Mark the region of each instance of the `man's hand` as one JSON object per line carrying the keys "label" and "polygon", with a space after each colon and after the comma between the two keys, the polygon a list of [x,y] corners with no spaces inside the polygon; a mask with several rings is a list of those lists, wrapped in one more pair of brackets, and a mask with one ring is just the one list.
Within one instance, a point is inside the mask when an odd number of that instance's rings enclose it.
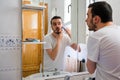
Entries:
{"label": "man's hand", "polygon": [[73,49],[79,51],[77,52],[81,52],[80,46],[78,44],[74,43],[70,46],[73,48]]}
{"label": "man's hand", "polygon": [[71,30],[68,28],[66,28],[62,27],[69,36],[71,39]]}

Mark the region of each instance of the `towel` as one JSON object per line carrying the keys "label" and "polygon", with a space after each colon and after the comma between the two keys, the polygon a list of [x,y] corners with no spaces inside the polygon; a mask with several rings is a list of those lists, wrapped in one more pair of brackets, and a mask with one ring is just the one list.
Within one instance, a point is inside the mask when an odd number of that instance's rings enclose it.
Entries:
{"label": "towel", "polygon": [[65,49],[64,55],[65,53],[64,58],[64,71],[72,72],[76,72],[77,70],[77,52],[79,51],[76,51],[72,48],[69,46],[68,45]]}

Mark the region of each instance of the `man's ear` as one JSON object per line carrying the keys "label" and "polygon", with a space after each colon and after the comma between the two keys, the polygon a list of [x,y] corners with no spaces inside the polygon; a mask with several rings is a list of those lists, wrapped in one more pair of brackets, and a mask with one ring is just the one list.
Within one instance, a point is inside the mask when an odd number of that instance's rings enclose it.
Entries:
{"label": "man's ear", "polygon": [[94,25],[95,24],[99,23],[100,19],[100,17],[98,16],[94,16],[93,21]]}

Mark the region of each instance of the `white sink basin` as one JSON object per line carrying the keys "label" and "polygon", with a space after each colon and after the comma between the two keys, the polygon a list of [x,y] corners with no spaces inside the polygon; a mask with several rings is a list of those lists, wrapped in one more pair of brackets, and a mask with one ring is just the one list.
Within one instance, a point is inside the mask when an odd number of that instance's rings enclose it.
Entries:
{"label": "white sink basin", "polygon": [[62,75],[69,74],[69,72],[59,71],[55,71],[57,72],[49,72],[39,73],[39,76],[42,77],[48,77],[53,76]]}
{"label": "white sink basin", "polygon": [[52,78],[54,77],[65,76],[71,73],[62,71],[57,71],[55,72],[51,72],[37,73],[33,74],[23,79],[24,80],[37,80],[39,78],[41,80]]}

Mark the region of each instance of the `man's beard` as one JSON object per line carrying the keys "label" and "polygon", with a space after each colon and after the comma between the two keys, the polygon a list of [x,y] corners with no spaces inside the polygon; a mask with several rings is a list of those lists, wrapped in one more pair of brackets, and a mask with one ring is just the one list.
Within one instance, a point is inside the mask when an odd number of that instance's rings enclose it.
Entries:
{"label": "man's beard", "polygon": [[60,28],[56,28],[56,30],[54,30],[54,33],[59,34],[61,33],[61,29]]}
{"label": "man's beard", "polygon": [[92,31],[96,31],[97,26],[94,24],[92,18],[90,23],[92,24],[89,26],[92,26],[92,28],[88,30]]}
{"label": "man's beard", "polygon": [[60,34],[62,32],[54,31],[56,34]]}

